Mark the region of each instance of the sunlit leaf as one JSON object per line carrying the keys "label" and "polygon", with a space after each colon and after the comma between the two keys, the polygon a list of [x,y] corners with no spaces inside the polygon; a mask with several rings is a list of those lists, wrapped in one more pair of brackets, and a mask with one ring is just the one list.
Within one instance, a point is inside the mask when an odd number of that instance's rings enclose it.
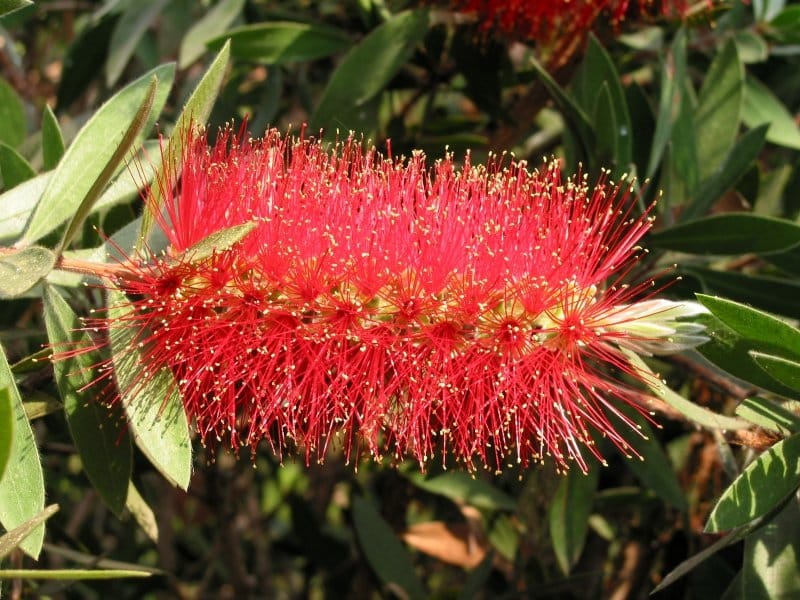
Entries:
{"label": "sunlit leaf", "polygon": [[0,485],[2,485],[2,479],[11,454],[14,435],[14,414],[12,408],[12,400],[10,392],[7,388],[3,387],[0,390]]}
{"label": "sunlit leaf", "polygon": [[515,500],[486,481],[460,471],[450,471],[430,478],[425,478],[421,475],[412,477],[413,483],[420,488],[431,493],[444,496],[454,501],[478,508],[490,510],[503,510],[514,511],[518,507]]}
{"label": "sunlit leaf", "polygon": [[53,252],[45,248],[37,246],[31,246],[17,250],[0,253],[0,299],[6,299],[19,296],[34,286],[50,272],[54,266],[56,258]]}
{"label": "sunlit leaf", "polygon": [[184,490],[188,488],[192,465],[190,436],[188,422],[175,380],[167,367],[157,368],[147,363],[146,332],[139,329],[135,321],[131,324],[131,315],[134,309],[121,291],[108,290],[108,318],[112,324],[109,334],[115,378],[133,437],[137,445],[154,466],[174,485]]}
{"label": "sunlit leaf", "polygon": [[0,579],[41,580],[73,581],[78,580],[96,580],[130,578],[146,578],[153,575],[148,571],[140,570],[113,570],[91,569],[0,569]]}
{"label": "sunlit leaf", "polygon": [[779,442],[764,452],[744,470],[742,474],[725,490],[713,510],[706,526],[706,531],[711,532],[725,531],[747,523],[767,513],[783,501],[800,486],[800,433]]}
{"label": "sunlit leaf", "polygon": [[25,539],[41,526],[48,519],[59,510],[59,506],[54,504],[49,506],[32,518],[20,525],[9,531],[0,537],[0,561],[8,556],[13,550],[21,545]]}
{"label": "sunlit leaf", "polygon": [[[14,435],[11,447],[11,452],[0,487],[0,523],[9,531],[23,524],[37,515],[44,509],[45,494],[43,473],[33,433],[25,413],[18,390],[3,350],[0,346],[0,388],[7,389],[11,399],[14,422],[13,430]],[[31,557],[38,558],[44,537],[44,525],[38,525],[21,543],[19,547]]]}
{"label": "sunlit leaf", "polygon": [[[54,364],[55,378],[64,406],[67,422],[87,476],[102,498],[116,514],[121,514],[125,506],[132,466],[131,442],[121,406],[101,397],[102,384],[91,386],[100,375],[96,365],[102,364],[102,358],[96,350],[56,360]],[[65,300],[50,286],[45,286],[44,301],[44,314],[50,343],[59,348],[91,347],[92,341],[86,331],[80,331],[82,324]]]}
{"label": "sunlit leaf", "polygon": [[[166,100],[174,74],[174,65],[163,65],[144,75],[127,86],[99,108],[79,132],[50,178],[46,188],[31,217],[23,237],[23,243],[29,243],[41,238],[72,217],[83,203],[96,200],[131,147],[136,145],[135,140],[128,139],[131,128],[135,127],[138,131],[147,131]],[[151,87],[154,75],[158,82],[149,120],[137,124],[136,119],[152,94]],[[127,149],[120,148],[123,143],[128,143]]]}

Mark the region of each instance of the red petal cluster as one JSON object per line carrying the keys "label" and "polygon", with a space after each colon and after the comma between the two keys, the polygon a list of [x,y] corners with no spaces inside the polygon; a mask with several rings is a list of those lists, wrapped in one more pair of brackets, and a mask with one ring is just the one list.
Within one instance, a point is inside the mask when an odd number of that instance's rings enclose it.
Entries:
{"label": "red petal cluster", "polygon": [[[610,326],[618,309],[643,290],[619,284],[636,261],[639,240],[651,225],[647,215],[636,216],[628,190],[602,183],[590,190],[583,179],[563,180],[556,161],[530,171],[524,162],[491,161],[488,166],[456,165],[450,155],[429,167],[420,152],[405,160],[384,157],[351,138],[328,149],[319,142],[269,131],[263,139],[245,140],[225,131],[211,148],[202,133],[188,139],[180,179],[168,176],[161,184],[167,205],[160,223],[170,243],[166,254],[136,267],[118,281],[136,312],[129,326],[141,329],[137,342],[147,346],[148,370],[166,366],[173,372],[188,413],[204,440],[228,438],[234,446],[267,441],[278,455],[297,446],[321,459],[332,442],[343,446],[348,458],[364,454],[414,457],[422,464],[439,452],[473,468],[553,457],[562,467],[573,461],[585,469],[583,450],[597,455],[593,439],[599,433],[627,452],[630,448],[617,428],[632,425],[614,405],[629,400],[632,392],[609,372],[638,376],[618,348],[626,334]],[[233,246],[194,261],[192,247],[210,235],[246,222],[256,222],[255,229]],[[111,327],[101,320],[90,327]]]}
{"label": "red petal cluster", "polygon": [[592,30],[598,18],[604,14],[614,25],[624,20],[632,5],[636,6],[640,14],[651,15],[659,13],[670,18],[685,18],[698,6],[711,7],[713,0],[597,0],[451,0],[451,5],[455,10],[476,15],[479,19],[482,27],[487,30],[497,30],[516,38],[547,43],[558,37],[585,34]]}

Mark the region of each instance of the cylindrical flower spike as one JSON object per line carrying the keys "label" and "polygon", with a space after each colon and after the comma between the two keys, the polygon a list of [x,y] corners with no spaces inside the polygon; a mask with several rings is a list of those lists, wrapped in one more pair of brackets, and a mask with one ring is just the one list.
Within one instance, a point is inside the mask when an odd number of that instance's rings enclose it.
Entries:
{"label": "cylindrical flower spike", "polygon": [[[586,452],[599,456],[593,440],[600,434],[627,453],[634,424],[616,408],[637,393],[622,380],[645,377],[627,362],[621,348],[650,353],[702,342],[696,326],[678,323],[675,318],[696,312],[694,303],[634,299],[652,294],[650,281],[625,285],[640,252],[638,242],[651,226],[649,214],[638,214],[629,187],[600,182],[591,189],[584,178],[562,180],[558,162],[547,162],[530,171],[525,163],[492,159],[487,166],[456,165],[451,155],[428,166],[421,152],[405,160],[384,157],[351,138],[328,149],[317,141],[284,137],[274,130],[254,141],[225,130],[210,148],[203,133],[193,133],[187,141],[179,180],[168,173],[159,185],[167,200],[159,221],[170,244],[164,256],[116,269],[116,285],[125,291],[135,315],[121,326],[137,328],[133,343],[147,345],[148,373],[167,366],[174,375],[187,411],[203,440],[229,439],[234,446],[267,442],[279,456],[296,446],[319,460],[337,439],[349,459],[364,455],[416,458],[422,465],[439,453],[471,468],[537,461],[550,456],[563,468],[573,463],[586,470]],[[256,227],[237,244],[198,257],[189,249],[209,236],[249,221]],[[87,323],[90,328],[121,327],[104,318]]]}

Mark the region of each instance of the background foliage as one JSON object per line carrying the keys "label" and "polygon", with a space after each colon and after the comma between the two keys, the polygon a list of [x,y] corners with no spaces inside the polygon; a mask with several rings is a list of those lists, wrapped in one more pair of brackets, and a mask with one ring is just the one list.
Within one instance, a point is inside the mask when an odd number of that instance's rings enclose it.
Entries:
{"label": "background foliage", "polygon": [[[0,0],[0,245],[7,247],[0,255],[0,521],[8,532],[0,538],[1,590],[11,597],[95,598],[404,597],[647,598],[761,598],[799,595],[800,375],[800,241],[798,177],[800,82],[800,5],[780,0],[699,4],[681,22],[635,13],[617,28],[601,24],[585,43],[561,52],[494,34],[474,19],[434,5],[395,1],[117,0],[79,2]],[[662,191],[645,267],[655,275],[676,262],[682,279],[667,292],[682,299],[698,294],[712,341],[696,350],[646,364],[666,380],[647,401],[663,428],[639,422],[648,439],[635,441],[644,461],[626,460],[607,447],[610,465],[558,476],[550,464],[523,472],[512,467],[501,473],[419,472],[416,466],[347,465],[333,452],[323,465],[279,464],[266,450],[255,456],[210,455],[193,443],[177,397],[162,401],[170,383],[155,379],[135,402],[126,397],[109,413],[86,399],[99,357],[86,355],[50,366],[43,344],[79,342],[78,318],[103,300],[80,276],[57,270],[60,256],[107,261],[108,239],[126,249],[151,225],[142,221],[138,187],[150,183],[162,157],[181,153],[181,134],[190,118],[216,126],[246,118],[256,136],[268,126],[323,131],[328,140],[351,129],[398,155],[420,147],[432,158],[471,149],[476,162],[492,152],[510,151],[534,164],[550,154],[561,156],[568,172],[635,174],[643,207]],[[116,356],[119,377],[135,377],[131,356]]]}

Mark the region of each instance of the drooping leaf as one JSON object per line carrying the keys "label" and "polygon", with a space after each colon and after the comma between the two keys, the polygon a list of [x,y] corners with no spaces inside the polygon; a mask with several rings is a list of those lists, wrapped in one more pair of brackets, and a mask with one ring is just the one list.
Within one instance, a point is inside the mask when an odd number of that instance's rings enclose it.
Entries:
{"label": "drooping leaf", "polygon": [[744,71],[736,46],[732,40],[728,40],[721,50],[717,52],[705,78],[699,95],[697,108],[694,117],[694,123],[700,181],[711,176],[731,149],[738,133],[742,109],[744,82]]}
{"label": "drooping leaf", "polygon": [[56,166],[64,154],[65,150],[65,145],[62,133],[57,119],[49,105],[45,105],[42,116],[42,141],[43,165],[45,170],[51,170]]}
{"label": "drooping leaf", "polygon": [[9,190],[26,181],[31,179],[35,176],[35,172],[29,162],[20,154],[15,149],[3,142],[0,142],[0,175],[2,175],[2,182],[4,190]]}
{"label": "drooping leaf", "polygon": [[30,289],[45,277],[54,267],[56,258],[53,252],[45,248],[37,246],[31,246],[17,250],[0,253],[0,299],[6,299],[19,296]]}
{"label": "drooping leaf", "polygon": [[[71,218],[82,205],[96,200],[131,147],[136,145],[136,139],[129,139],[131,130],[147,131],[162,108],[174,77],[174,64],[161,66],[137,79],[115,95],[99,109],[79,132],[52,175],[42,196],[35,208],[23,236],[24,242],[33,242],[54,230],[62,223]],[[150,102],[152,80],[155,75],[158,81],[148,120],[143,123],[137,121],[141,116],[142,109]]]}
{"label": "drooping leaf", "polygon": [[221,88],[230,56],[230,44],[226,43],[215,58],[187,101],[169,138],[164,149],[162,163],[149,189],[150,209],[144,211],[136,248],[141,249],[148,237],[155,221],[154,211],[159,211],[163,201],[161,187],[158,182],[162,179],[165,168],[177,178],[180,174],[180,169],[184,143],[188,138],[190,127],[205,125]]}
{"label": "drooping leaf", "polygon": [[27,131],[27,127],[25,113],[23,104],[16,92],[4,79],[0,78],[0,141],[13,148],[17,147],[24,141]]}
{"label": "drooping leaf", "polygon": [[[87,477],[103,499],[116,514],[121,514],[125,506],[132,466],[131,443],[121,406],[117,403],[109,404],[109,399],[100,398],[101,385],[91,386],[101,376],[96,366],[103,363],[98,351],[94,351],[56,360],[54,364],[55,378],[63,402],[68,425]],[[44,301],[44,315],[50,343],[59,348],[91,347],[92,341],[87,333],[81,330],[81,321],[61,296],[51,286],[45,286]]]}
{"label": "drooping leaf", "polygon": [[289,62],[309,61],[328,56],[344,50],[352,45],[352,39],[346,32],[327,26],[296,22],[266,22],[233,29],[209,41],[208,45],[212,48],[220,48],[226,40],[230,39],[232,56],[269,65],[280,65]]}
{"label": "drooping leaf", "polygon": [[589,528],[588,518],[591,514],[599,477],[599,469],[591,469],[585,474],[578,469],[572,468],[562,477],[549,509],[548,518],[551,540],[558,564],[564,574],[569,574],[582,553]]}
{"label": "drooping leaf", "polygon": [[430,478],[425,478],[420,475],[412,478],[413,483],[418,487],[428,492],[447,497],[454,501],[478,508],[490,510],[501,510],[514,511],[518,507],[515,500],[486,481],[471,476],[466,473],[458,471],[450,471]]}
{"label": "drooping leaf", "polygon": [[115,379],[135,443],[149,460],[170,483],[185,490],[188,486],[192,469],[191,446],[188,422],[175,380],[167,367],[156,367],[147,363],[147,332],[139,329],[135,322],[130,323],[133,309],[123,292],[115,290],[108,290],[108,317],[112,324],[109,335]]}
{"label": "drooping leaf", "polygon": [[147,503],[133,483],[129,481],[129,485],[126,497],[126,502],[125,506],[139,525],[147,537],[154,542],[158,542],[159,533],[157,520],[153,511]]}
{"label": "drooping leaf", "polygon": [[122,74],[125,67],[130,60],[144,34],[161,12],[168,0],[139,0],[129,4],[127,8],[116,23],[109,42],[109,52],[105,65],[105,79],[107,87],[112,87]]}
{"label": "drooping leaf", "polygon": [[[43,473],[33,433],[25,413],[18,390],[4,352],[0,346],[0,387],[7,390],[11,398],[14,422],[11,452],[0,487],[0,524],[10,531],[38,515],[44,508],[45,491]],[[38,558],[42,545],[44,534],[44,525],[39,525],[18,545],[22,550],[34,559]]]}
{"label": "drooping leaf", "polygon": [[428,29],[429,19],[427,8],[397,13],[373,31],[349,51],[332,75],[321,97],[311,120],[311,129],[348,127],[349,116],[384,89],[388,83],[412,55],[418,43],[422,41]]}
{"label": "drooping leaf", "polygon": [[764,452],[744,470],[742,474],[725,490],[712,511],[706,526],[707,532],[721,532],[746,524],[774,509],[800,486],[800,435],[795,435],[779,442]]}
{"label": "drooping leaf", "polygon": [[0,537],[0,561],[7,557],[13,550],[21,545],[24,540],[38,528],[48,519],[60,509],[56,503],[45,508],[38,514],[20,525],[9,531]]}
{"label": "drooping leaf", "polygon": [[355,530],[360,546],[368,563],[379,579],[390,589],[399,588],[409,600],[422,599],[428,597],[415,572],[407,552],[395,533],[368,500],[355,496],[352,501],[352,517]]}
{"label": "drooping leaf", "polygon": [[211,234],[181,253],[181,257],[193,263],[197,263],[202,261],[216,253],[221,252],[229,248],[247,236],[257,225],[256,221],[252,221],[226,228]]}
{"label": "drooping leaf", "polygon": [[656,232],[650,236],[650,246],[689,253],[726,255],[752,252],[763,253],[785,250],[800,242],[800,226],[789,220],[762,216],[749,213],[728,213],[701,218],[687,222]]}

